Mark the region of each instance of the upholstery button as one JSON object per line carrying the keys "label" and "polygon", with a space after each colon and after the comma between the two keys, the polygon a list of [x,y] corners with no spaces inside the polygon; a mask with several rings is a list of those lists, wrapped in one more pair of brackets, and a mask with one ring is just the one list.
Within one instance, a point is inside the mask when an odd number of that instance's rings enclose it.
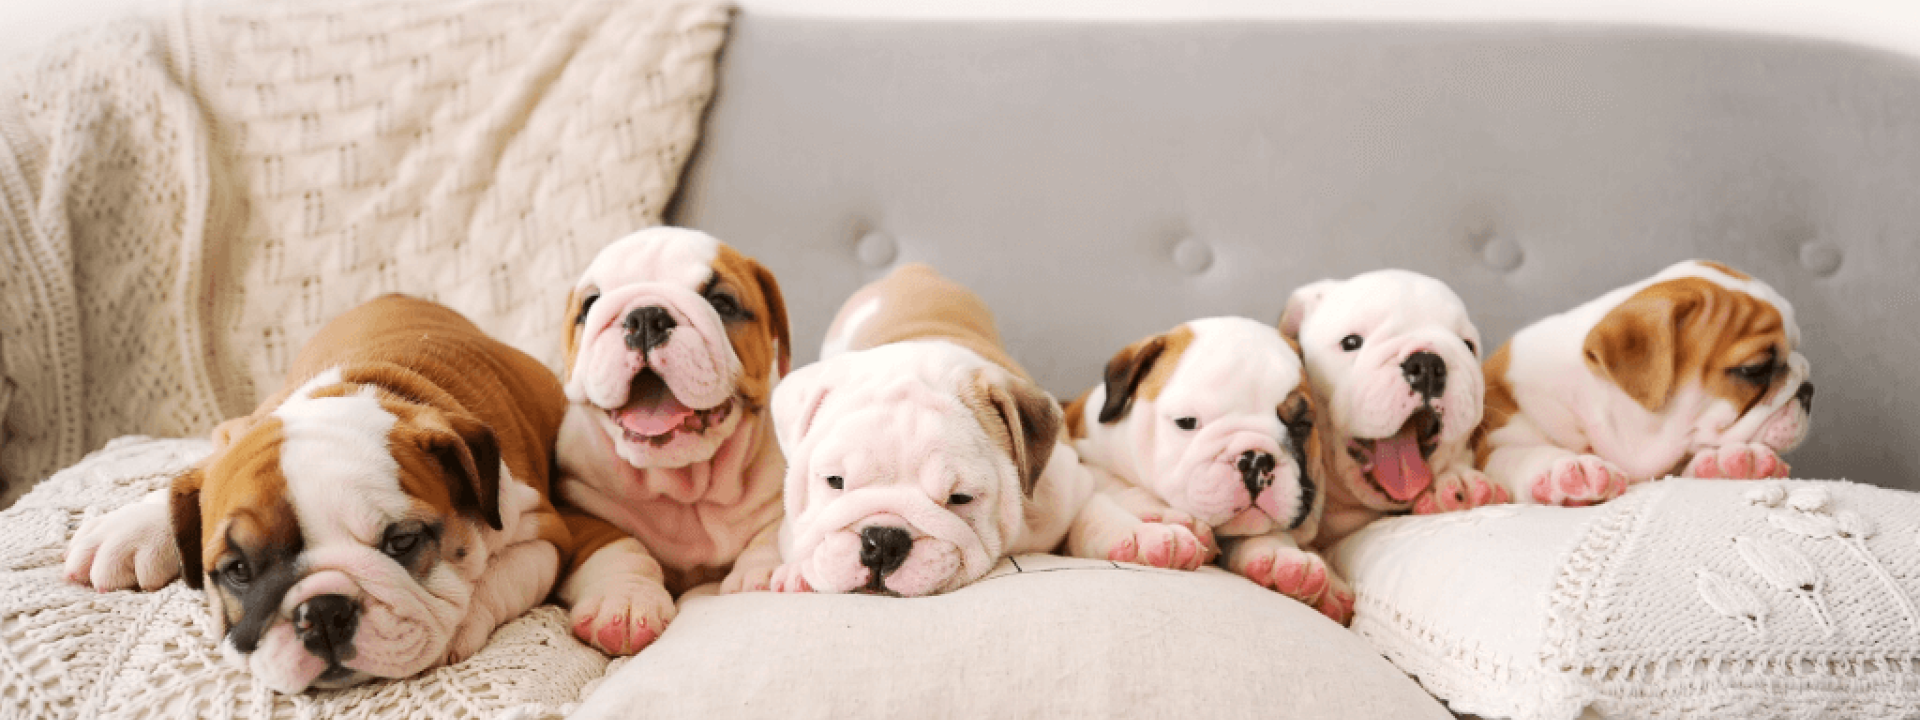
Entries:
{"label": "upholstery button", "polygon": [[1213,262],[1213,253],[1209,246],[1199,240],[1189,237],[1179,241],[1173,249],[1173,259],[1175,266],[1181,270],[1190,274],[1198,274],[1207,270]]}
{"label": "upholstery button", "polygon": [[1800,248],[1800,259],[1804,267],[1816,275],[1822,277],[1830,277],[1837,271],[1842,261],[1842,253],[1837,247],[1821,242],[1807,242]]}
{"label": "upholstery button", "polygon": [[860,261],[869,267],[876,268],[884,267],[892,263],[898,254],[897,244],[889,235],[876,231],[867,233],[857,243],[856,254]]}
{"label": "upholstery button", "polygon": [[1503,236],[1496,236],[1487,240],[1480,250],[1481,259],[1490,268],[1500,272],[1510,272],[1516,269],[1523,263],[1525,254],[1521,247],[1510,239]]}

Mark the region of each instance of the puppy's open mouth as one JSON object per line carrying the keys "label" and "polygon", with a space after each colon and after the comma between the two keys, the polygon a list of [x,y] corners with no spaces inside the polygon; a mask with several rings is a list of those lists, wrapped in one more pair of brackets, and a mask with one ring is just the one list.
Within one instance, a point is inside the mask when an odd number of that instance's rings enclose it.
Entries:
{"label": "puppy's open mouth", "polygon": [[1397,502],[1408,502],[1432,484],[1433,476],[1428,459],[1437,446],[1437,440],[1442,428],[1440,416],[1430,407],[1423,407],[1412,414],[1398,431],[1390,437],[1367,439],[1354,438],[1348,445],[1347,452],[1360,466],[1362,473],[1375,488]]}
{"label": "puppy's open mouth", "polygon": [[658,373],[649,368],[640,370],[632,380],[627,404],[617,409],[607,411],[612,420],[624,431],[625,441],[632,443],[645,443],[658,447],[670,443],[678,433],[698,434],[725,421],[733,409],[734,400],[730,397],[713,407],[705,409],[692,409],[679,401]]}

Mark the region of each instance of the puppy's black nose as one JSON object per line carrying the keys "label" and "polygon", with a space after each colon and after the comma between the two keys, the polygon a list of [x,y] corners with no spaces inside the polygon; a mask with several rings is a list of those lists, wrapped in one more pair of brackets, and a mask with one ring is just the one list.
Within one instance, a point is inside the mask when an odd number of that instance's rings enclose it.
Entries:
{"label": "puppy's black nose", "polygon": [[862,564],[872,570],[877,577],[885,577],[900,567],[911,550],[913,542],[911,535],[903,528],[875,525],[860,530],[861,544],[860,560]]}
{"label": "puppy's black nose", "polygon": [[353,659],[352,639],[357,627],[359,607],[353,600],[341,595],[321,595],[309,599],[295,608],[293,615],[293,627],[306,648],[317,657],[338,663]]}
{"label": "puppy's black nose", "polygon": [[1444,361],[1440,356],[1428,351],[1419,351],[1410,355],[1401,365],[1405,377],[1412,389],[1428,399],[1439,396],[1443,393],[1446,382],[1447,369]]}
{"label": "puppy's black nose", "polygon": [[1795,393],[1795,398],[1800,401],[1803,407],[1803,411],[1810,414],[1811,410],[1811,404],[1814,394],[1814,385],[1810,382],[1804,382]]}
{"label": "puppy's black nose", "polygon": [[635,309],[628,313],[623,322],[626,346],[631,350],[644,352],[665,343],[677,323],[674,319],[664,308],[656,306],[648,306]]}
{"label": "puppy's black nose", "polygon": [[1272,483],[1272,473],[1276,466],[1275,458],[1269,453],[1248,450],[1242,453],[1236,461],[1236,467],[1242,475],[1243,481],[1249,492],[1251,498],[1255,498]]}

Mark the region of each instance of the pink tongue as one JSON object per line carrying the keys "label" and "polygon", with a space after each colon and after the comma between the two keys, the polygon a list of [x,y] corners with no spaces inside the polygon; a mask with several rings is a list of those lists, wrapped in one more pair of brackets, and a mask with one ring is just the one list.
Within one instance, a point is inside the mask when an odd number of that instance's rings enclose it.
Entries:
{"label": "pink tongue", "polygon": [[628,403],[615,413],[616,422],[626,430],[645,436],[659,436],[672,431],[697,412],[678,401],[658,376],[650,372],[644,372],[634,382]]}
{"label": "pink tongue", "polygon": [[1408,502],[1432,483],[1432,472],[1420,453],[1416,430],[1409,426],[1392,437],[1378,440],[1374,443],[1374,452],[1372,456],[1374,479],[1395,501]]}

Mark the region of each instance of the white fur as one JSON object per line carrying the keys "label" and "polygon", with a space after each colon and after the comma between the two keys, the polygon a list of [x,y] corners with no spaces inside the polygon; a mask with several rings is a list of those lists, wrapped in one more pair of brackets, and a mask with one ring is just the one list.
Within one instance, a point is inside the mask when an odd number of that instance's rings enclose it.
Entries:
{"label": "white fur", "polygon": [[[1663,477],[1691,455],[1720,446],[1773,438],[1772,450],[1783,453],[1795,447],[1806,434],[1806,416],[1793,396],[1810,374],[1810,364],[1797,349],[1800,333],[1790,304],[1770,287],[1756,279],[1738,279],[1694,261],[1674,264],[1653,276],[1612,291],[1574,309],[1544,319],[1517,332],[1509,344],[1510,363],[1506,376],[1520,409],[1510,423],[1489,433],[1488,440],[1493,449],[1485,469],[1488,476],[1510,489],[1517,501],[1534,502],[1533,484],[1579,457],[1592,456],[1630,483]],[[1650,413],[1622,389],[1590,371],[1582,351],[1586,337],[1603,318],[1641,290],[1656,283],[1683,277],[1698,277],[1763,300],[1780,312],[1789,344],[1788,376],[1777,391],[1743,416],[1729,401],[1706,394],[1695,382],[1677,388],[1665,409]],[[1785,423],[1791,431],[1779,432]]]}

